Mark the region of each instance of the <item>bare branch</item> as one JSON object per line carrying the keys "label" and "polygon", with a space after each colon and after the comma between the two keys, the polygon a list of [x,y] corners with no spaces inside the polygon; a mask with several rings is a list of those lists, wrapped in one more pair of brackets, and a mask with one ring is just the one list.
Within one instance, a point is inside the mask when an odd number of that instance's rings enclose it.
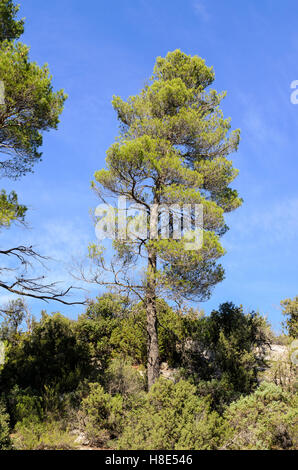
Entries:
{"label": "bare branch", "polygon": [[[50,259],[39,254],[31,247],[20,246],[4,250],[0,250],[0,255],[7,257],[12,257],[20,263],[24,270],[23,274],[19,276],[15,276],[15,278],[11,283],[1,280],[0,281],[0,288],[1,288],[13,294],[37,299],[45,302],[54,301],[67,305],[85,305],[87,301],[74,302],[70,302],[64,299],[68,295],[75,289],[82,289],[72,286],[69,287],[64,290],[57,290],[58,282],[49,283],[45,283],[45,276],[31,278],[25,275],[29,267],[32,267],[32,261],[37,261],[44,266],[43,261]],[[0,272],[7,271],[17,271],[19,267],[13,268],[1,267]]]}

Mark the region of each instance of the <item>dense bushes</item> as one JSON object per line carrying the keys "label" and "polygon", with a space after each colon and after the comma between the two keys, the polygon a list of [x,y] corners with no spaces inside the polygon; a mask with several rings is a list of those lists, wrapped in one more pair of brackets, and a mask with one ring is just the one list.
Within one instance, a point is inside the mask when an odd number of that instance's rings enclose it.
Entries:
{"label": "dense bushes", "polygon": [[105,392],[104,388],[99,383],[93,383],[89,384],[89,393],[87,397],[82,400],[81,408],[79,412],[80,420],[80,428],[85,434],[90,444],[97,446],[107,446],[110,440],[120,436],[125,426],[126,416],[131,410],[136,408],[138,404],[143,403],[143,399],[145,387],[145,381],[142,373],[134,368],[130,363],[120,358],[112,361],[106,375],[106,387],[109,393]]}
{"label": "dense bushes", "polygon": [[197,320],[196,327],[193,331],[191,339],[193,348],[189,352],[185,366],[187,376],[191,375],[196,382],[205,381],[213,381],[219,388],[227,390],[226,399],[235,399],[244,393],[250,393],[258,383],[258,371],[265,366],[264,358],[266,348],[269,344],[268,326],[263,318],[254,312],[245,314],[242,307],[237,307],[231,303],[225,303],[220,306],[218,310],[211,313],[210,317]]}
{"label": "dense bushes", "polygon": [[115,358],[111,363],[106,373],[106,387],[110,394],[114,395],[118,393],[127,398],[140,392],[145,390],[145,369],[143,370],[139,367],[133,366],[131,360],[125,360],[122,358]]}
{"label": "dense bushes", "polygon": [[210,410],[210,404],[207,399],[198,397],[194,386],[187,382],[182,380],[175,384],[168,380],[161,378],[144,397],[142,402],[126,416],[121,437],[117,442],[117,449],[163,449],[167,450],[184,449],[216,449],[219,442],[221,420],[217,413]]}
{"label": "dense bushes", "polygon": [[83,428],[91,445],[101,446],[106,445],[109,440],[116,437],[120,434],[123,410],[123,399],[121,395],[112,396],[104,391],[103,387],[99,384],[95,383],[96,384],[90,384],[90,392],[87,398],[82,400]]}
{"label": "dense bushes", "polygon": [[[248,313],[230,303],[223,304],[208,317],[193,310],[182,313],[172,309],[163,300],[158,300],[158,322],[160,357],[166,365],[163,370],[171,380],[162,378],[146,393],[146,350],[145,311],[142,304],[131,305],[126,298],[108,294],[89,304],[85,313],[72,321],[59,314],[49,315],[43,313],[39,322],[32,322],[30,331],[22,331],[20,321],[8,337],[7,321],[3,323],[0,332],[6,339],[5,363],[0,370],[0,390],[5,406],[0,405],[0,447],[5,449],[11,446],[16,449],[71,449],[83,445],[99,448],[191,450],[204,449],[292,449],[297,447],[295,428],[297,402],[294,397],[295,387],[295,364],[287,364],[287,369],[276,372],[276,363],[270,365],[264,360],[266,348],[273,337],[265,320],[258,314]],[[287,377],[289,365],[291,372],[290,382]],[[258,384],[265,379],[271,383]],[[13,313],[10,322],[14,321]]]}
{"label": "dense bushes", "polygon": [[297,396],[292,395],[273,384],[264,383],[252,394],[232,403],[221,418],[216,412],[211,410],[209,400],[198,396],[196,388],[192,385],[182,380],[176,384],[164,379],[160,379],[149,392],[140,406],[129,413],[125,420],[121,437],[117,442],[117,449],[149,449],[184,450],[227,449],[236,450],[243,449],[284,450],[297,448],[298,423]]}
{"label": "dense bushes", "polygon": [[284,391],[279,387],[271,383],[263,383],[254,394],[243,398],[236,402],[231,404],[224,416],[226,422],[227,436],[223,447],[227,449],[261,449],[266,450],[281,449],[279,450],[297,448],[298,424],[297,399],[297,395],[292,395]]}
{"label": "dense bushes", "polygon": [[30,388],[34,392],[38,394],[42,394],[46,386],[56,386],[61,394],[75,389],[84,377],[88,376],[91,370],[91,357],[88,350],[87,345],[81,342],[76,333],[74,323],[58,313],[51,316],[43,314],[41,321],[35,325],[31,334],[23,334],[17,344],[11,345],[7,352],[7,359],[1,373],[1,381],[0,390],[7,392],[7,390],[13,388],[16,384],[22,389]]}
{"label": "dense bushes", "polygon": [[6,412],[4,407],[2,403],[0,401],[0,450],[7,450],[11,448],[11,443],[9,435],[9,416]]}
{"label": "dense bushes", "polygon": [[[191,379],[196,385],[203,381],[202,390],[215,386],[214,405],[217,405],[216,397],[225,402],[235,400],[244,393],[249,393],[258,385],[258,371],[266,366],[264,360],[266,347],[270,344],[270,338],[269,327],[264,318],[254,312],[245,314],[242,307],[237,307],[231,303],[222,304],[218,311],[213,311],[208,318],[199,313],[191,310],[182,315],[171,308],[162,300],[157,301],[158,318],[159,352],[161,362],[166,362],[169,367],[179,368],[184,378]],[[106,342],[110,348],[109,357],[130,357],[135,364],[146,365],[146,324],[145,311],[141,303],[131,308],[130,314],[109,318],[109,328],[113,320],[113,326],[106,337]],[[107,319],[102,317],[96,317],[100,325],[106,325]]]}
{"label": "dense bushes", "polygon": [[74,450],[78,448],[78,444],[76,442],[76,436],[70,433],[63,421],[48,421],[44,422],[34,421],[29,421],[25,420],[16,425],[13,441],[14,448],[18,450]]}

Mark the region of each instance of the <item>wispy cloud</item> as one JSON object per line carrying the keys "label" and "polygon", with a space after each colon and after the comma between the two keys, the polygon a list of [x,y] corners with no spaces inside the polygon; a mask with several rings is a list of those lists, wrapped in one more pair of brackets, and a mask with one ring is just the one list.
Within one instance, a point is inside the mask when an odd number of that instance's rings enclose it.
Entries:
{"label": "wispy cloud", "polygon": [[193,4],[195,12],[203,21],[207,21],[210,19],[210,15],[205,5],[201,0],[198,0]]}
{"label": "wispy cloud", "polygon": [[9,294],[7,295],[0,295],[0,306],[3,306],[7,304],[11,301],[15,299],[15,296],[11,294],[9,296]]}
{"label": "wispy cloud", "polygon": [[272,250],[272,248],[286,250],[291,248],[298,236],[298,220],[297,216],[298,208],[298,198],[287,198],[268,206],[260,208],[256,207],[254,211],[249,210],[245,210],[241,213],[230,215],[233,219],[231,223],[232,230],[229,233],[226,245],[228,249],[233,248],[233,249],[253,246],[267,250]]}
{"label": "wispy cloud", "polygon": [[286,136],[281,127],[280,121],[276,119],[277,114],[276,103],[267,101],[265,106],[256,102],[255,96],[251,95],[247,95],[240,93],[238,98],[239,100],[239,106],[243,109],[242,118],[242,136],[244,139],[246,136],[248,141],[255,149],[259,149],[261,144],[265,144],[269,142],[273,143],[276,146],[283,146],[286,142]]}
{"label": "wispy cloud", "polygon": [[[45,276],[45,283],[52,283],[58,282],[57,289],[62,290],[72,285],[86,289],[86,292],[79,293],[74,291],[73,295],[75,298],[88,296],[89,286],[83,282],[75,280],[72,275],[72,267],[74,259],[78,261],[86,255],[88,245],[95,236],[92,231],[78,220],[64,221],[58,218],[56,219],[51,219],[43,223],[36,230],[21,230],[21,235],[17,230],[11,231],[11,234],[6,233],[7,239],[4,235],[4,244],[10,246],[16,246],[20,244],[20,237],[24,246],[33,246],[34,249],[43,256],[47,257],[43,264],[35,263],[28,272],[28,275],[34,277]],[[5,303],[12,298],[7,296],[3,293],[2,297],[0,294],[0,304]],[[6,259],[7,267],[13,268],[14,266],[12,259]],[[7,278],[9,282],[14,275],[14,271],[7,272]],[[71,296],[69,300],[73,300]]]}

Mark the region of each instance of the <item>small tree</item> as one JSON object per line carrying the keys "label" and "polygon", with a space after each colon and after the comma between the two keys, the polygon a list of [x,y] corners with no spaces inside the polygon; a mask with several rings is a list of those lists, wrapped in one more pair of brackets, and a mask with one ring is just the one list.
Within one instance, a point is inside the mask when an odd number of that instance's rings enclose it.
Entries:
{"label": "small tree", "polygon": [[0,308],[0,316],[3,320],[0,325],[0,339],[10,340],[8,341],[14,342],[18,336],[20,326],[25,318],[26,312],[27,307],[22,299],[11,300],[5,307]]}
{"label": "small tree", "polygon": [[288,317],[284,325],[286,328],[290,337],[297,338],[298,336],[298,296],[292,299],[294,300],[288,299],[281,301],[281,305],[283,309],[282,311],[283,315],[287,316]]}
{"label": "small tree", "polygon": [[[219,105],[226,94],[207,89],[215,79],[213,68],[206,66],[205,61],[197,56],[191,57],[177,50],[157,59],[153,76],[141,92],[125,101],[115,96],[112,103],[121,124],[120,138],[107,151],[107,168],[96,172],[93,185],[102,201],[106,202],[106,196],[123,196],[131,201],[149,217],[146,233],[137,230],[142,220],[142,214],[137,222],[128,217],[128,232],[133,231],[134,235],[130,240],[122,239],[119,230],[118,240],[113,243],[117,253],[110,266],[106,265],[101,248],[91,246],[90,255],[100,268],[110,272],[113,278],[102,277],[97,272],[92,280],[109,287],[113,286],[137,295],[145,303],[147,315],[148,353],[148,384],[150,388],[159,376],[159,366],[156,303],[157,296],[178,297],[190,300],[204,300],[209,298],[212,288],[224,278],[224,269],[216,262],[225,253],[218,238],[228,230],[224,220],[224,213],[235,209],[242,203],[236,191],[228,186],[238,174],[227,156],[238,148],[239,130],[230,133],[230,119],[224,119]],[[183,211],[182,238],[174,236],[178,205],[186,204],[193,208],[197,204],[204,208],[204,232],[203,243],[200,249],[188,249],[187,244],[196,234],[192,231],[196,210]],[[167,230],[158,214],[157,207],[171,206],[168,228],[168,237],[163,236]],[[139,260],[143,271],[138,278],[135,266]],[[119,228],[122,216],[120,211],[116,219]]]}

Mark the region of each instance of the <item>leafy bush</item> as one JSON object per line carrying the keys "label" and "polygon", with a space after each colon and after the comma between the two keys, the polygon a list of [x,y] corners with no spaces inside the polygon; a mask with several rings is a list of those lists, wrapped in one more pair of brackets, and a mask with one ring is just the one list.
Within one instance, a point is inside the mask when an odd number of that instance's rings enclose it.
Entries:
{"label": "leafy bush", "polygon": [[285,391],[293,393],[298,390],[298,386],[297,373],[298,366],[294,363],[293,358],[293,354],[295,350],[290,347],[284,347],[284,351],[279,352],[279,354],[269,358],[268,362],[269,366],[267,370],[266,370],[260,375],[262,379],[267,382],[271,382],[280,387]]}
{"label": "leafy bush", "polygon": [[9,434],[9,416],[6,412],[4,406],[0,402],[0,450],[9,450],[11,447],[11,442]]}
{"label": "leafy bush", "polygon": [[84,427],[83,430],[87,438],[91,445],[106,445],[111,438],[117,437],[121,431],[121,426],[123,410],[123,398],[119,395],[112,396],[105,392],[103,388],[100,384],[94,383],[90,385],[90,392],[87,398],[83,399],[82,404],[82,419]]}
{"label": "leafy bush", "polygon": [[26,419],[16,425],[13,441],[14,448],[18,450],[75,450],[78,446],[75,436],[71,434],[63,422],[52,421],[46,422],[41,422],[35,421],[31,422],[27,419]]}
{"label": "leafy bush", "polygon": [[133,308],[130,315],[121,320],[111,334],[111,344],[113,347],[113,356],[120,356],[125,358],[130,357],[135,364],[145,364],[147,355],[146,326],[146,317],[144,309],[143,309],[138,306]]}
{"label": "leafy bush", "polygon": [[128,413],[123,424],[123,432],[116,445],[118,449],[141,450],[156,450],[161,449],[168,450],[215,449],[220,437],[221,420],[217,413],[210,410],[209,400],[196,396],[196,387],[183,380],[175,384],[170,381],[161,378],[151,389],[137,408]]}
{"label": "leafy bush", "polygon": [[[258,383],[258,375],[260,368],[266,368],[265,357],[266,349],[270,342],[270,336],[267,323],[259,314],[253,312],[245,315],[242,307],[237,307],[231,303],[221,304],[218,310],[211,313],[210,317],[199,319],[190,326],[192,332],[190,340],[191,347],[186,352],[183,364],[183,373],[186,378],[190,378],[196,383],[203,381],[209,382],[215,380],[229,385],[225,394],[227,403],[239,398],[243,394],[247,394],[253,391]],[[225,387],[221,387],[224,392]],[[229,393],[232,389],[233,394]]]}
{"label": "leafy bush", "polygon": [[114,359],[111,363],[107,371],[106,376],[107,384],[109,393],[113,395],[118,394],[122,395],[126,400],[132,395],[134,395],[145,390],[145,371],[137,370],[140,369],[136,366],[133,366],[131,360],[125,360],[120,357]]}
{"label": "leafy bush", "polygon": [[24,335],[17,345],[9,350],[5,364],[1,372],[1,387],[5,393],[16,385],[23,389],[30,388],[40,396],[43,392],[45,386],[55,387],[59,387],[59,392],[64,393],[68,391],[73,391],[86,376],[90,373],[91,363],[91,359],[87,347],[79,341],[75,333],[73,322],[65,317],[57,313],[52,316],[44,314],[40,322],[35,324],[31,335]]}
{"label": "leafy bush", "polygon": [[197,385],[197,392],[200,396],[205,397],[209,397],[211,406],[212,408],[221,414],[223,413],[227,406],[227,404],[231,403],[235,398],[235,396],[239,396],[239,392],[236,392],[231,382],[228,374],[222,374],[221,379],[213,379],[209,381],[200,381]]}
{"label": "leafy bush", "polygon": [[40,397],[30,395],[25,392],[19,391],[14,397],[14,410],[13,417],[15,422],[23,421],[25,419],[42,420],[44,416],[44,411],[42,405],[42,398]]}
{"label": "leafy bush", "polygon": [[80,344],[89,351],[89,355],[93,360],[93,368],[89,377],[89,381],[96,381],[103,376],[110,362],[112,356],[115,349],[115,345],[112,338],[113,333],[117,330],[118,326],[124,322],[127,315],[128,303],[127,298],[114,294],[108,293],[96,299],[96,302],[90,302],[85,313],[79,317],[79,319],[75,326],[76,334]]}
{"label": "leafy bush", "polygon": [[236,402],[232,403],[224,415],[226,430],[226,434],[223,445],[223,449],[244,450],[258,449],[262,450],[287,449],[297,449],[298,443],[298,429],[297,396],[285,392],[279,387],[271,383],[264,382],[252,395],[242,398]]}
{"label": "leafy bush", "polygon": [[[159,353],[161,362],[167,362],[170,367],[177,367],[181,365],[181,358],[187,341],[190,335],[190,325],[194,323],[198,320],[198,316],[191,310],[188,314],[184,316],[170,308],[165,301],[157,298],[158,335],[159,339]],[[113,331],[111,335],[111,343],[113,346],[113,356],[121,356],[125,358],[130,357],[135,364],[146,364],[147,356],[147,341],[146,318],[146,312],[142,302],[132,308],[130,314],[125,316],[119,323]]]}

